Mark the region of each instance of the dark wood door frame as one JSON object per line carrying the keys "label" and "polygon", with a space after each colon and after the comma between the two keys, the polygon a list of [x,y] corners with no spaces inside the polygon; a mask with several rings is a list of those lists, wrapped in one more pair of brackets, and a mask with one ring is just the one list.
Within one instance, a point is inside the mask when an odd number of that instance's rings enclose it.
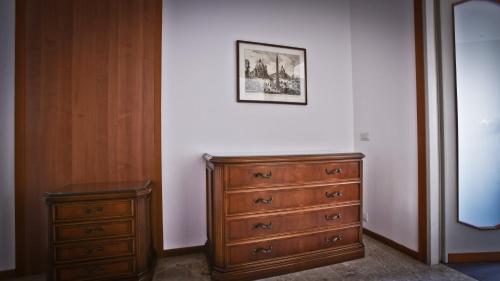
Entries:
{"label": "dark wood door frame", "polygon": [[151,220],[152,224],[153,241],[154,249],[157,255],[162,255],[164,250],[163,239],[163,205],[162,164],[162,152],[161,109],[161,82],[162,78],[161,74],[162,58],[162,47],[163,1],[157,0],[155,7],[154,24],[155,28],[154,33],[155,43],[155,50],[154,57],[155,61],[154,66],[154,119],[154,157],[153,161],[154,165],[154,182],[157,190],[153,191],[152,204],[152,216]]}
{"label": "dark wood door frame", "polygon": [[416,81],[417,127],[418,149],[418,236],[418,259],[423,262],[428,262],[427,251],[428,253],[427,245],[428,241],[427,224],[428,219],[427,212],[427,158],[426,113],[425,72],[424,41],[424,25],[423,0],[414,0],[414,14],[415,36]]}

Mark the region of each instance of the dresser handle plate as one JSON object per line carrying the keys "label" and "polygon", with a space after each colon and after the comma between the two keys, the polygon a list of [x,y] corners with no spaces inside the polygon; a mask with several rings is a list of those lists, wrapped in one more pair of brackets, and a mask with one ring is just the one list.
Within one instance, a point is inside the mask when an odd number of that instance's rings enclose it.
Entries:
{"label": "dresser handle plate", "polygon": [[255,225],[254,224],[254,229],[271,229],[272,227],[272,222],[267,223],[269,224],[259,223]]}
{"label": "dresser handle plate", "polygon": [[256,173],[253,174],[254,177],[259,178],[259,177],[262,178],[268,179],[272,178],[272,172],[270,171],[266,173],[264,173],[260,172]]}
{"label": "dresser handle plate", "polygon": [[342,219],[342,214],[340,213],[335,213],[337,214],[325,215],[325,220],[330,221],[334,221]]}
{"label": "dresser handle plate", "polygon": [[90,228],[86,228],[84,229],[85,233],[89,235],[95,232],[100,232],[104,231],[103,227],[102,226],[98,226],[96,227]]}
{"label": "dresser handle plate", "polygon": [[343,193],[342,195],[342,192],[338,191],[334,191],[336,192],[326,192],[325,195],[327,198],[333,198],[342,197]]}
{"label": "dresser handle plate", "polygon": [[92,208],[87,208],[85,211],[86,214],[89,215],[95,214],[98,213],[102,213],[103,211],[103,207],[96,207]]}
{"label": "dresser handle plate", "polygon": [[86,254],[89,256],[93,255],[99,252],[101,252],[105,249],[101,246],[96,246],[98,247],[91,248],[87,248],[86,250]]}
{"label": "dresser handle plate", "polygon": [[254,201],[256,205],[257,204],[261,204],[268,205],[272,204],[272,202],[273,198],[271,197],[268,199],[259,198]]}
{"label": "dresser handle plate", "polygon": [[337,168],[331,169],[330,170],[327,168],[326,167],[325,171],[327,175],[333,175],[342,173],[342,169],[341,168]]}
{"label": "dresser handle plate", "polygon": [[331,238],[325,237],[324,241],[325,243],[326,244],[333,244],[335,243],[343,240],[343,236],[342,234],[338,234],[338,235],[330,237]]}
{"label": "dresser handle plate", "polygon": [[269,248],[265,248],[259,247],[254,249],[253,252],[254,255],[261,254],[270,254],[272,251],[272,246],[267,247]]}
{"label": "dresser handle plate", "polygon": [[97,273],[101,273],[105,270],[102,267],[98,266],[92,266],[94,267],[90,267],[86,269],[86,275],[88,276],[92,276],[96,274]]}

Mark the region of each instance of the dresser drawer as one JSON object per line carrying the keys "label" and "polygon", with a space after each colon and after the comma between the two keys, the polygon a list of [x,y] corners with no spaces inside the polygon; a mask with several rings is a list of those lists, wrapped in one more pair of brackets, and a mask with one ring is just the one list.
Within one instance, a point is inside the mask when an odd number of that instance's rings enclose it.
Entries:
{"label": "dresser drawer", "polygon": [[134,234],[133,221],[131,220],[126,221],[116,221],[108,222],[72,224],[68,224],[56,225],[54,233],[55,235],[55,242],[63,242],[77,240],[97,238],[102,238],[120,236],[126,236]]}
{"label": "dresser drawer", "polygon": [[321,205],[345,202],[356,201],[360,201],[360,193],[359,184],[338,184],[336,185],[331,185],[302,188],[279,189],[251,192],[235,192],[227,193],[227,214],[230,215],[259,212],[266,211]]}
{"label": "dresser drawer", "polygon": [[348,206],[309,211],[296,212],[285,214],[258,216],[260,217],[241,218],[228,221],[228,236],[231,241],[243,239],[259,238],[268,236],[293,232],[311,230],[316,228],[337,227],[342,225],[356,223],[360,222],[360,218],[359,205]]}
{"label": "dresser drawer", "polygon": [[78,242],[59,245],[55,247],[54,254],[55,263],[66,262],[72,262],[92,259],[118,257],[132,255],[134,254],[134,239],[123,239],[121,240],[103,240],[88,242]]}
{"label": "dresser drawer", "polygon": [[229,246],[229,260],[231,265],[241,264],[255,261],[275,258],[313,251],[343,246],[360,242],[360,236],[359,227],[353,227],[351,228],[341,229],[295,237],[276,239],[266,241],[234,246]]}
{"label": "dresser drawer", "polygon": [[128,258],[126,259],[121,259],[109,260],[92,263],[82,263],[69,266],[64,266],[56,267],[54,273],[56,277],[56,280],[64,281],[83,280],[93,280],[109,278],[117,278],[114,280],[120,280],[120,277],[130,276],[130,275],[134,274],[135,268],[135,262],[133,258]]}
{"label": "dresser drawer", "polygon": [[87,203],[77,203],[55,204],[53,208],[54,221],[87,219],[97,219],[132,216],[133,214],[133,206],[131,200],[127,200],[123,201],[107,201]]}
{"label": "dresser drawer", "polygon": [[360,173],[359,168],[360,162],[356,161],[350,162],[324,162],[314,163],[286,164],[280,163],[260,165],[232,165],[228,166],[228,188],[256,187],[282,185],[312,182],[325,182],[336,181],[344,179],[360,179]]}

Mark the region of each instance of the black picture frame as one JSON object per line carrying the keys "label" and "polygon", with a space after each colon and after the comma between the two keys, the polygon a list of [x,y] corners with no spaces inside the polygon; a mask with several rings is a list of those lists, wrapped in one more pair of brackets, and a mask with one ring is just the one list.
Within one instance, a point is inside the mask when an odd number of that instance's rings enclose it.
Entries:
{"label": "black picture frame", "polygon": [[[263,103],[307,105],[307,66],[306,49],[297,47],[240,40],[236,40],[237,66],[236,72],[237,88],[237,102]],[[271,63],[271,57],[276,57],[275,62]]]}

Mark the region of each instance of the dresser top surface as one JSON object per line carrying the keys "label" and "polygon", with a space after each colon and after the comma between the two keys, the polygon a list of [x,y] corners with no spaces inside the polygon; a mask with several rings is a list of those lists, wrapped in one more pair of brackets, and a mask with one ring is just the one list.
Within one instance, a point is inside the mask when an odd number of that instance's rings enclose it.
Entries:
{"label": "dresser top surface", "polygon": [[67,196],[80,195],[97,195],[101,194],[124,193],[140,193],[145,191],[149,192],[151,188],[152,184],[150,180],[146,180],[144,181],[113,182],[105,183],[95,183],[75,184],[67,185],[61,188],[45,193],[45,198],[51,198]]}
{"label": "dresser top surface", "polygon": [[358,152],[346,152],[327,150],[318,150],[314,151],[288,151],[266,152],[245,152],[239,153],[235,152],[205,153],[203,156],[206,161],[217,163],[236,163],[259,162],[297,161],[332,160],[355,159],[362,159],[365,155]]}

